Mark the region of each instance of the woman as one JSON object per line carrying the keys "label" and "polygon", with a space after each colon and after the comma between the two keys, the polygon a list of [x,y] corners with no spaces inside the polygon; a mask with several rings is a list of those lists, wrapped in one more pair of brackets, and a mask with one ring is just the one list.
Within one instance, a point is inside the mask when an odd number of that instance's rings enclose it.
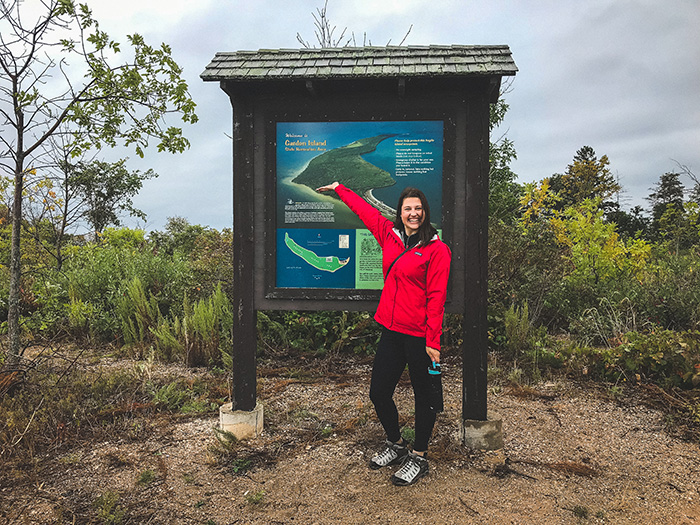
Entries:
{"label": "woman", "polygon": [[[316,189],[321,192],[334,190],[340,198],[362,221],[375,237],[382,249],[384,285],[375,319],[383,327],[374,362],[370,390],[370,398],[386,434],[386,444],[370,461],[370,468],[375,469],[402,462],[402,467],[390,478],[395,485],[411,485],[427,474],[429,470],[426,454],[436,417],[436,411],[429,399],[430,380],[428,370],[432,363],[440,362],[440,341],[451,258],[451,251],[440,239],[430,221],[430,212],[426,196],[418,189],[406,188],[400,196],[394,222],[383,217],[379,211],[353,192],[337,182]],[[407,364],[415,399],[415,435],[414,450],[410,452],[400,432],[397,408],[393,400],[394,390]]]}

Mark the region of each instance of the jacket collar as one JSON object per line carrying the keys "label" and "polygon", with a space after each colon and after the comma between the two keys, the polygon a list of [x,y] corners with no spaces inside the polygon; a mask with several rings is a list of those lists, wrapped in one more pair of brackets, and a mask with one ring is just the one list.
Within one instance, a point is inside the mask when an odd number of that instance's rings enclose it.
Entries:
{"label": "jacket collar", "polygon": [[[396,228],[392,228],[392,231],[401,243],[405,246],[406,246],[406,238],[405,232]],[[434,241],[439,239],[438,233],[434,234],[430,241]],[[420,242],[417,242],[413,247],[420,245]]]}

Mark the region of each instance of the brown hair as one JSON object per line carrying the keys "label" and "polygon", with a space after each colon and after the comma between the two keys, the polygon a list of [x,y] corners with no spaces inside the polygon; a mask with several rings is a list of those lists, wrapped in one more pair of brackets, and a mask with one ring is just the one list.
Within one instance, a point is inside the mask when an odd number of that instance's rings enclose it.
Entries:
{"label": "brown hair", "polygon": [[426,245],[438,231],[432,225],[430,218],[430,210],[427,198],[421,190],[413,187],[408,187],[404,189],[399,197],[394,224],[394,227],[400,231],[404,231],[405,227],[401,218],[401,209],[406,198],[416,198],[420,199],[423,210],[423,220],[417,231],[421,245]]}

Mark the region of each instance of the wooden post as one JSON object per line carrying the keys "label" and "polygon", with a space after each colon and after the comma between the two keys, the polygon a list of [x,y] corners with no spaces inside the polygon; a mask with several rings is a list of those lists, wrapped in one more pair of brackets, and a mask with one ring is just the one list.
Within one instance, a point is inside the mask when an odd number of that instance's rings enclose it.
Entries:
{"label": "wooden post", "polygon": [[487,317],[488,214],[489,160],[489,104],[484,93],[468,100],[467,105],[466,183],[465,266],[465,281],[463,335],[463,395],[462,414],[463,420],[487,421],[487,371],[488,349]]}
{"label": "wooden post", "polygon": [[254,173],[253,107],[249,100],[228,89],[224,81],[222,87],[230,96],[233,107],[233,191],[234,195],[233,218],[233,332],[232,336],[233,350],[232,354],[233,362],[231,397],[233,411],[253,411],[256,406],[256,314],[254,303]]}

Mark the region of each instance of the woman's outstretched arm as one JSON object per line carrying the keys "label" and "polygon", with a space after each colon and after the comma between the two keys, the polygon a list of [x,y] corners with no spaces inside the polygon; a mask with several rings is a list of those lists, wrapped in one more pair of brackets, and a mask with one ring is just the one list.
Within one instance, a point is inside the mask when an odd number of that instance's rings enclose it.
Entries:
{"label": "woman's outstretched arm", "polygon": [[378,241],[379,245],[383,247],[387,232],[393,225],[393,223],[381,215],[378,209],[371,205],[364,199],[343,185],[337,182],[317,188],[317,192],[335,191],[340,199],[357,215]]}

